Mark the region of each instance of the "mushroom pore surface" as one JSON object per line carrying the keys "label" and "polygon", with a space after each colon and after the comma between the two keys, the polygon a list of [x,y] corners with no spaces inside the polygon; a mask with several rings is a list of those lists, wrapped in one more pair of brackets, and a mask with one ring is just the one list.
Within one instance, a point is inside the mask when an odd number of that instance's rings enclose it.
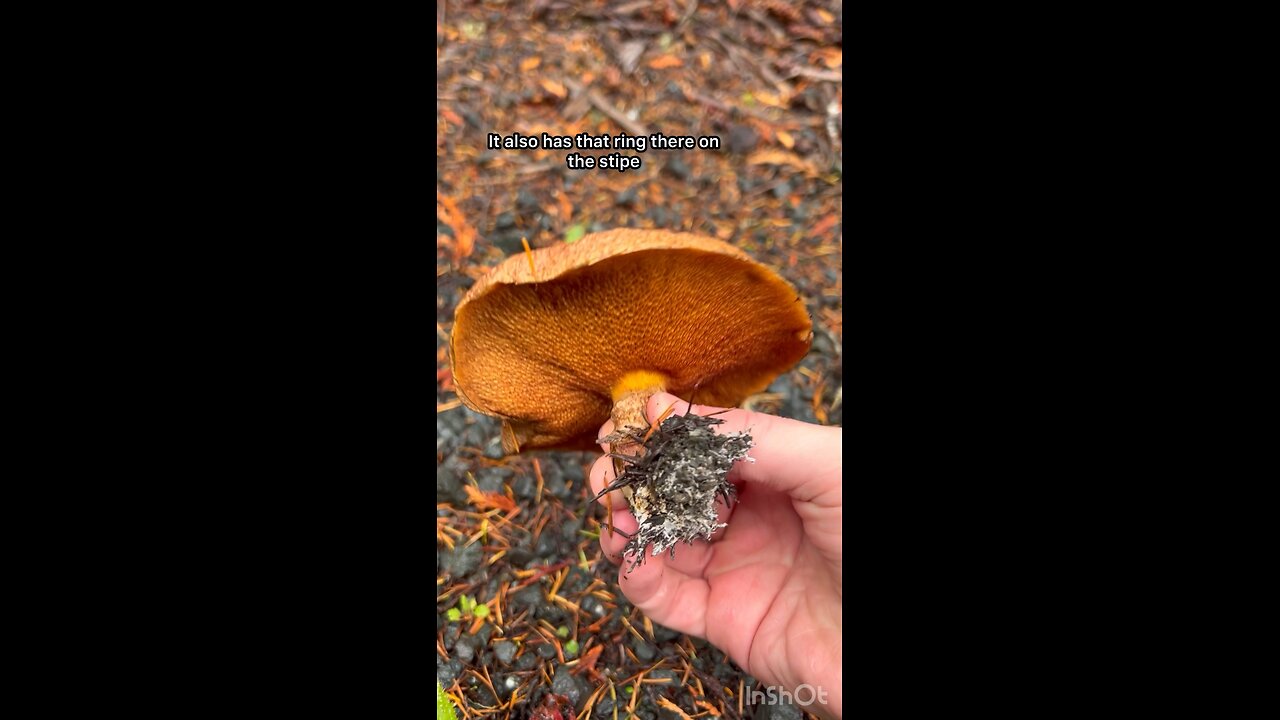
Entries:
{"label": "mushroom pore surface", "polygon": [[620,383],[652,384],[700,403],[731,407],[763,388],[805,355],[811,340],[811,322],[800,298],[787,282],[734,247],[700,236],[652,231],[618,230],[585,237],[574,245],[562,245],[533,252],[532,275],[525,255],[512,256],[477,284],[458,307],[450,347],[454,381],[461,399],[474,410],[505,419],[504,446],[509,453],[519,448],[593,448],[600,425],[609,418]]}

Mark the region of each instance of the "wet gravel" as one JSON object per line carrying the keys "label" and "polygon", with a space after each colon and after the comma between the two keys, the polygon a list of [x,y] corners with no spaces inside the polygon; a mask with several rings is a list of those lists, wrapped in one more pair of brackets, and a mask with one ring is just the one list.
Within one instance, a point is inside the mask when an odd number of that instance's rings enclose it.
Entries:
{"label": "wet gravel", "polygon": [[[672,678],[672,683],[643,684],[631,716],[642,720],[673,720],[680,716],[657,704],[659,696],[676,703],[691,715],[701,712],[689,694],[693,679],[681,684],[679,669],[688,657],[710,703],[725,706],[727,720],[745,717],[790,719],[802,717],[795,706],[744,705],[744,714],[738,716],[736,692],[741,681],[748,689],[755,683],[708,643],[654,624],[652,638],[638,639],[620,622],[625,616],[637,630],[643,627],[643,616],[628,603],[617,585],[616,567],[599,558],[595,519],[587,520],[592,505],[585,473],[596,456],[590,453],[546,452],[502,458],[499,422],[459,406],[436,412],[437,516],[469,537],[478,531],[473,517],[456,515],[457,510],[475,513],[464,486],[473,483],[478,490],[514,499],[522,510],[511,527],[501,528],[502,542],[490,537],[467,543],[464,536],[451,548],[437,541],[437,598],[437,678],[445,688],[461,692],[471,705],[493,707],[520,692],[517,709],[490,717],[525,717],[552,694],[569,698],[577,709],[608,677],[615,683],[616,701],[606,692],[598,697],[591,715],[597,718],[627,717],[630,700],[616,684],[650,667],[649,679]],[[787,276],[803,293],[816,326],[811,350],[795,369],[777,378],[766,392],[752,399],[751,408],[816,423],[814,396],[820,390],[828,424],[842,425],[842,405],[830,405],[842,385],[842,344],[818,318],[823,307],[839,308],[839,298],[826,297],[822,287],[838,280],[838,268],[814,278]],[[463,593],[484,603],[492,600],[508,587],[501,630],[492,615],[472,634],[473,616],[450,621],[448,614]],[[437,320],[444,329],[451,327],[453,307],[474,281],[457,271],[443,274],[438,283]],[[577,599],[579,614],[548,598],[551,576],[527,582],[531,571],[569,568],[557,595]],[[534,212],[533,198],[528,195],[517,201],[517,212],[498,218],[504,229],[517,234],[525,212]],[[579,654],[563,657],[543,633],[549,629],[566,628],[560,650],[571,638],[580,644]],[[526,524],[538,517],[538,481],[532,465],[535,457],[541,471],[544,524],[536,535]],[[589,646],[602,646],[593,674],[575,670]],[[437,382],[437,405],[450,403],[457,398],[447,383]],[[437,333],[438,367],[446,367],[443,333]],[[618,203],[634,202],[637,185],[618,194]],[[589,586],[608,594],[610,601],[585,592]],[[602,625],[590,633],[586,626],[604,618]],[[779,257],[761,258],[782,267]]]}

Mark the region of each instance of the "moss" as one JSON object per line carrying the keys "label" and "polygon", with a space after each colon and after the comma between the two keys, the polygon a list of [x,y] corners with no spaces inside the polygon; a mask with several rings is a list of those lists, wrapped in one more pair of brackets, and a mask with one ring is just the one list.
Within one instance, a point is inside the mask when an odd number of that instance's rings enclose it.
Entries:
{"label": "moss", "polygon": [[[644,444],[644,450],[637,456],[614,455],[626,465],[622,474],[601,493],[628,487],[632,490],[631,507],[639,526],[623,551],[634,557],[630,570],[644,562],[646,548],[652,546],[653,556],[669,549],[674,558],[676,543],[690,543],[699,538],[709,540],[714,532],[725,525],[718,522],[716,501],[721,498],[727,507],[736,501],[736,490],[726,477],[735,462],[745,459],[754,442],[747,432],[716,434],[711,429],[725,421],[713,415],[686,414],[667,418]],[[631,438],[640,442],[644,435],[634,434]]]}

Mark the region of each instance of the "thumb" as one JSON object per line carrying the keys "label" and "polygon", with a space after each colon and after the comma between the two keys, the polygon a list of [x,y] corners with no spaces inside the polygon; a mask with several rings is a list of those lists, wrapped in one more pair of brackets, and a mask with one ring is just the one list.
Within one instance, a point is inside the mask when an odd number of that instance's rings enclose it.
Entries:
{"label": "thumb", "polygon": [[713,429],[719,434],[746,431],[752,436],[754,446],[749,455],[755,462],[741,461],[734,468],[734,475],[744,481],[764,485],[804,502],[813,502],[822,506],[839,506],[841,502],[842,428],[826,427],[741,409],[727,410],[711,406],[694,405],[669,393],[662,392],[650,397],[646,409],[646,416],[650,423],[655,423],[664,415],[683,415],[689,412],[699,415],[723,412],[716,416],[725,422]]}

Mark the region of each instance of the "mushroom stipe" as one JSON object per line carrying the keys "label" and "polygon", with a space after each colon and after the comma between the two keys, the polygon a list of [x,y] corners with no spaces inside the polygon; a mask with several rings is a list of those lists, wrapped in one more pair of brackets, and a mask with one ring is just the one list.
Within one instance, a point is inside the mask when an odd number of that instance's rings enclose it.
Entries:
{"label": "mushroom stipe", "polygon": [[735,486],[726,478],[729,471],[738,460],[753,461],[747,456],[754,442],[748,432],[716,434],[711,428],[724,422],[716,413],[703,416],[690,413],[670,417],[648,429],[648,437],[630,429],[613,433],[604,440],[612,442],[627,440],[641,443],[640,453],[633,455],[609,454],[622,462],[624,468],[621,474],[597,495],[597,499],[611,491],[629,488],[632,494],[631,508],[639,527],[629,538],[622,554],[634,557],[627,573],[646,561],[646,549],[651,545],[654,557],[667,549],[674,559],[676,543],[690,543],[699,538],[710,540],[715,531],[726,525],[717,521],[716,501],[721,500],[730,508],[737,498]]}

